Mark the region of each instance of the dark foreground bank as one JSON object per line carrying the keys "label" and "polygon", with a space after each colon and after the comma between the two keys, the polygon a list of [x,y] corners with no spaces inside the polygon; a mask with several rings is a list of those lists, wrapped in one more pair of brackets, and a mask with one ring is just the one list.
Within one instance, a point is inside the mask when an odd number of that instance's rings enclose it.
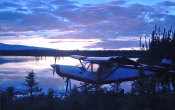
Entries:
{"label": "dark foreground bank", "polygon": [[138,95],[126,94],[128,95],[122,94],[118,94],[114,92],[110,91],[111,92],[104,92],[104,90],[99,90],[101,91],[92,92],[84,93],[86,92],[81,93],[77,92],[72,93],[70,96],[64,98],[60,97],[56,97],[51,93],[47,95],[42,94],[42,95],[35,96],[32,102],[30,97],[17,98],[17,99],[11,97],[9,93],[5,92],[1,93],[1,110],[174,110],[175,106],[175,95],[174,93],[170,93],[146,95]]}

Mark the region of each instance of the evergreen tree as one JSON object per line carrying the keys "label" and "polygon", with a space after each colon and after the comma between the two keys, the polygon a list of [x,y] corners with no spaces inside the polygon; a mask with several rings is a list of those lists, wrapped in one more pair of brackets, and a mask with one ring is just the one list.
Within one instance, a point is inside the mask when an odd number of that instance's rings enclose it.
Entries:
{"label": "evergreen tree", "polygon": [[31,101],[33,98],[34,94],[32,94],[38,90],[38,82],[36,81],[35,74],[32,70],[31,72],[28,72],[28,74],[25,78],[25,84],[28,88],[28,92],[30,93]]}
{"label": "evergreen tree", "polygon": [[53,100],[55,91],[51,88],[49,88],[48,91],[48,97],[51,102]]}
{"label": "evergreen tree", "polygon": [[15,92],[14,93],[15,88],[13,87],[8,87],[6,91],[7,91],[7,95],[9,100],[12,100],[14,98]]}
{"label": "evergreen tree", "polygon": [[157,28],[155,25],[155,30],[153,30],[152,34],[152,38],[150,42],[149,43],[149,47],[148,54],[149,52],[149,57],[155,61],[157,60],[158,61],[162,59],[167,52],[171,51],[175,52],[175,32],[173,31],[172,30],[172,29],[166,31],[165,27],[163,33],[162,32],[160,28],[160,26],[157,32]]}

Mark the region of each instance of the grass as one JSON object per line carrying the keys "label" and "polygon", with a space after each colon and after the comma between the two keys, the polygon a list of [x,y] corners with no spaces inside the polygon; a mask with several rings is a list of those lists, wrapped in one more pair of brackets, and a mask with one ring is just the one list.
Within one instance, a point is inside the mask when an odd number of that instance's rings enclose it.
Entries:
{"label": "grass", "polygon": [[85,93],[75,92],[68,96],[63,99],[59,97],[54,97],[53,95],[52,99],[49,95],[43,95],[45,94],[39,95],[34,97],[34,100],[31,104],[30,97],[26,97],[15,99],[9,100],[7,93],[5,96],[5,92],[1,93],[1,110],[117,110],[153,110],[174,110],[175,104],[174,105],[175,99],[175,94],[173,93],[164,93],[150,94],[144,95],[124,94],[118,94],[112,91],[104,92],[106,91],[101,90],[92,92]]}

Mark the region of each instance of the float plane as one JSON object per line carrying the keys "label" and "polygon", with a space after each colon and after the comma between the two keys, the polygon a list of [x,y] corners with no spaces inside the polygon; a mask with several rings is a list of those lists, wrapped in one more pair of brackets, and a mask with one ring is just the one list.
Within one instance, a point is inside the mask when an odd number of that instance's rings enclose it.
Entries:
{"label": "float plane", "polygon": [[68,84],[70,90],[70,79],[79,80],[77,81],[87,82],[93,84],[107,84],[112,83],[125,81],[129,81],[134,80],[139,78],[139,71],[144,71],[144,75],[147,77],[148,76],[152,76],[156,74],[161,72],[175,74],[175,71],[170,69],[169,68],[172,63],[172,62],[171,58],[167,55],[165,57],[162,61],[160,66],[153,66],[143,65],[136,62],[128,58],[120,56],[102,57],[89,57],[77,55],[71,55],[70,57],[74,58],[78,60],[79,60],[80,64],[76,66],[63,65],[59,65],[55,64],[51,65],[51,66],[58,75],[62,77],[66,77],[67,78],[66,83],[67,81],[66,92],[68,89]]}

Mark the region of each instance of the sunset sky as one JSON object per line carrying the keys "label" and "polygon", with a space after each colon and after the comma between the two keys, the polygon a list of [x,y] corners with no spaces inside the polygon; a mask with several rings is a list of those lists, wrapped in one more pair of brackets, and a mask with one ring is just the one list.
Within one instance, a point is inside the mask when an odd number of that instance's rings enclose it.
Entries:
{"label": "sunset sky", "polygon": [[1,0],[0,5],[0,42],[8,44],[15,44],[31,46],[43,47],[52,48],[56,48],[64,50],[79,49],[114,49],[137,48],[139,45],[139,36],[145,36],[149,37],[153,30],[155,25],[162,28],[171,28],[175,29],[175,0],[109,0]]}

